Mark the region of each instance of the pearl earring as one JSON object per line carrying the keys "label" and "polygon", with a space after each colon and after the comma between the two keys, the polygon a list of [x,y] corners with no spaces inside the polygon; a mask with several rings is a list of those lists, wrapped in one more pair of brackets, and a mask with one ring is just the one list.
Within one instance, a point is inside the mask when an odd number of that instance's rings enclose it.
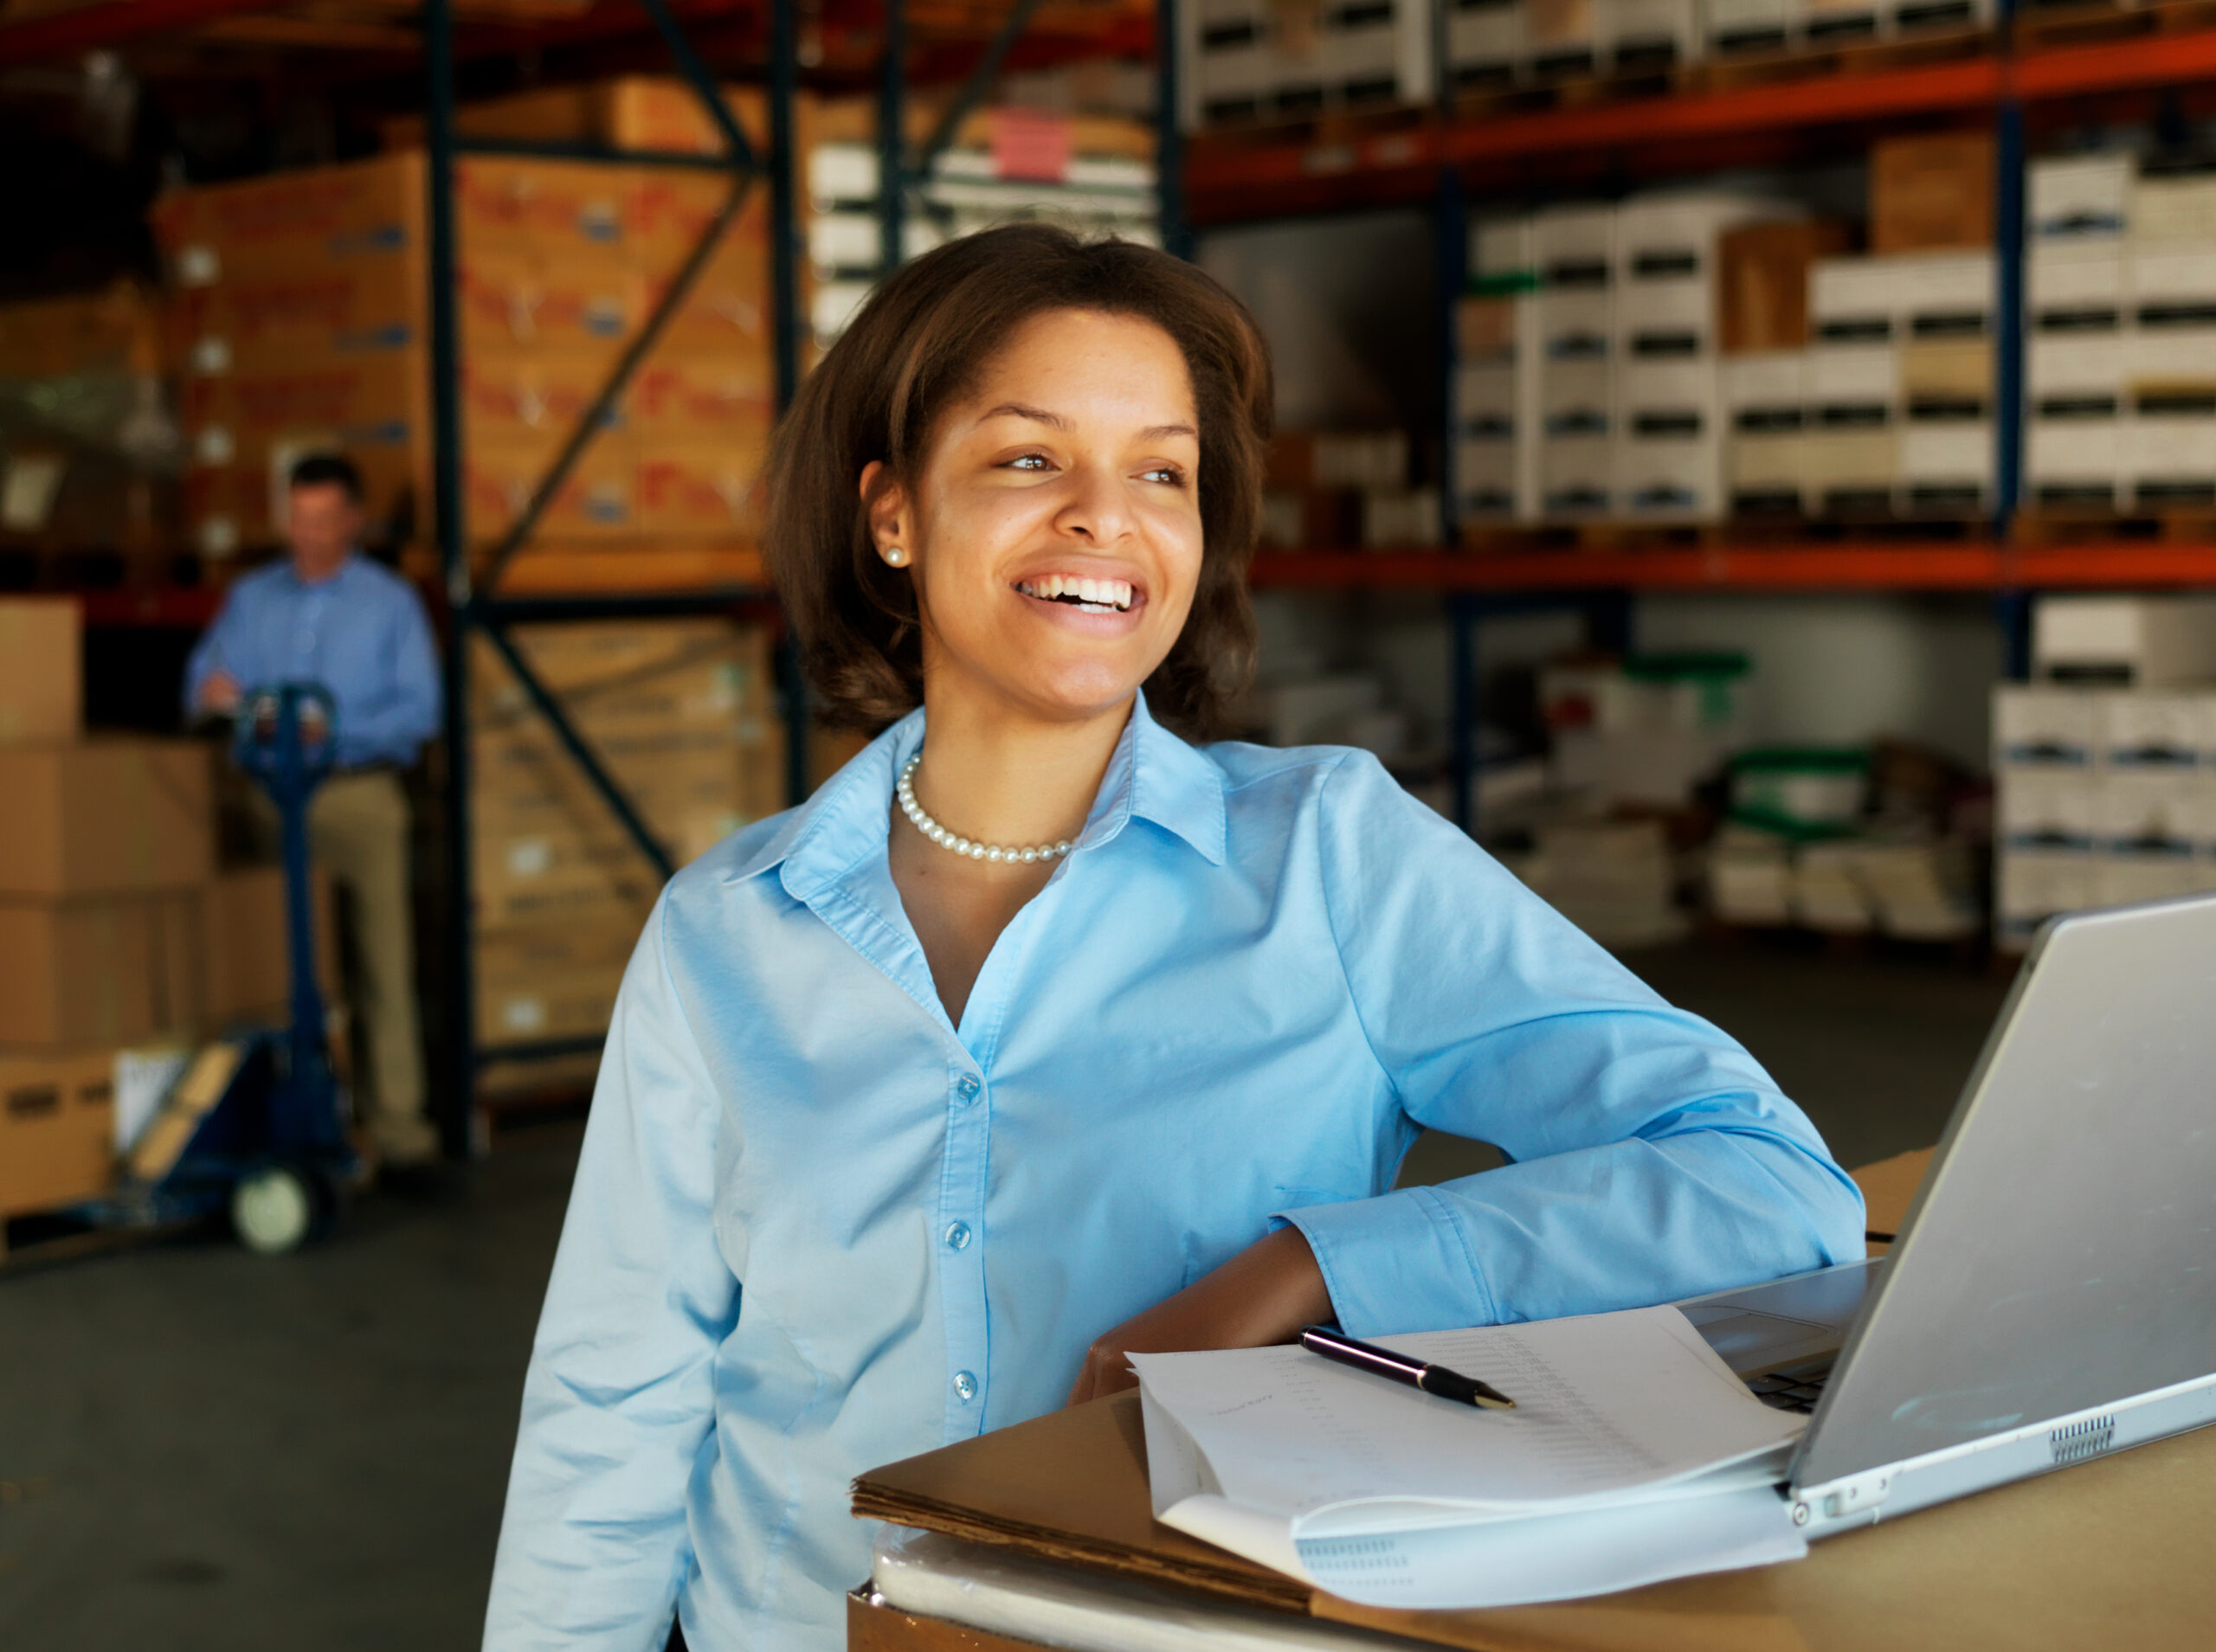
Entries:
{"label": "pearl earring", "polygon": [[883,561],[888,565],[897,568],[905,566],[909,559],[905,550],[899,546],[889,546],[883,549],[880,554]]}

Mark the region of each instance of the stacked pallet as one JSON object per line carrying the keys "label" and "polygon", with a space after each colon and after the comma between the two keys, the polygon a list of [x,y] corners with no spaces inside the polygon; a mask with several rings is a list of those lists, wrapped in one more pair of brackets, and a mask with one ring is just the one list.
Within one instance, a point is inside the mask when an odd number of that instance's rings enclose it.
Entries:
{"label": "stacked pallet", "polygon": [[[373,536],[400,543],[426,535],[432,466],[424,157],[405,151],[366,161],[170,194],[154,215],[172,280],[171,331],[184,373],[190,536],[203,556],[222,561],[279,540],[288,466],[309,450],[343,448],[366,473]],[[473,155],[454,166],[466,528],[473,544],[493,543],[515,524],[543,476],[729,194],[731,180],[712,170]],[[767,191],[757,190],[726,231],[650,354],[545,511],[535,545],[614,549],[748,542],[757,530],[755,483],[772,412],[774,384],[768,325]],[[700,148],[671,83],[626,80],[563,106],[593,129],[559,135],[648,148]],[[759,98],[740,105],[750,127],[763,125]]]}
{"label": "stacked pallet", "polygon": [[[196,1037],[238,1022],[282,1023],[289,992],[283,880],[276,867],[217,868],[211,748],[199,742],[84,733],[80,614],[73,599],[24,598],[0,601],[0,1218],[97,1197]],[[325,990],[335,983],[327,905],[320,926]]]}
{"label": "stacked pallet", "polygon": [[[476,913],[476,1038],[483,1048],[596,1037],[605,1030],[622,974],[660,879],[489,642],[480,640],[473,671],[472,870]],[[512,633],[519,652],[599,758],[673,862],[686,863],[746,823],[784,807],[783,746],[766,635],[759,626],[688,620],[523,626]],[[544,1083],[544,1070],[511,1074],[517,1083]]]}

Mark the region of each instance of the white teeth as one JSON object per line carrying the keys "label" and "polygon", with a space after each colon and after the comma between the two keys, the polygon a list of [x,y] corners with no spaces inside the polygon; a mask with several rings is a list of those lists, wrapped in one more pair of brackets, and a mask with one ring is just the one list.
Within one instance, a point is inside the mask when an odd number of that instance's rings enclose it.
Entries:
{"label": "white teeth", "polygon": [[1131,582],[1116,580],[1098,580],[1051,574],[1017,584],[1018,592],[1038,600],[1072,599],[1089,610],[1103,612],[1129,611],[1136,594]]}
{"label": "white teeth", "polygon": [[1091,579],[1080,581],[1080,594],[1084,601],[1089,603],[1099,603],[1105,600],[1104,582]]}

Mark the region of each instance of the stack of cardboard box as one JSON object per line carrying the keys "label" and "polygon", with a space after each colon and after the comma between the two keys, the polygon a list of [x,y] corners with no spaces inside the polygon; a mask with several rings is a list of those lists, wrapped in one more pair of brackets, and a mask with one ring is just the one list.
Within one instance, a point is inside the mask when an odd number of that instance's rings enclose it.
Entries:
{"label": "stack of cardboard box", "polygon": [[[401,542],[427,525],[430,461],[425,157],[416,151],[169,195],[154,214],[171,275],[173,347],[183,366],[191,535],[203,555],[221,559],[278,539],[289,463],[313,448],[344,448],[367,473],[374,537]],[[467,530],[480,545],[506,532],[733,187],[715,170],[472,155],[454,164]],[[768,311],[767,190],[756,190],[730,225],[659,341],[543,517],[542,541],[601,545],[750,540],[774,393]],[[629,80],[564,98],[562,111],[590,129],[532,135],[696,151],[712,138],[674,82]],[[759,95],[737,100],[742,119],[757,136],[764,124]]]}
{"label": "stack of cardboard box", "polygon": [[[92,1198],[107,1185],[119,1141],[111,1074],[126,1052],[151,1045],[177,1045],[238,1020],[281,1021],[288,990],[283,879],[275,867],[216,870],[210,747],[196,741],[84,734],[81,723],[81,642],[78,607],[69,598],[20,598],[0,601],[0,1217]],[[325,983],[332,981],[329,922],[322,923]]]}
{"label": "stack of cardboard box", "polygon": [[[477,914],[477,1038],[486,1048],[599,1034],[605,1029],[622,971],[659,884],[654,871],[488,643],[482,644],[473,674],[473,874]],[[783,807],[783,747],[766,637],[758,626],[692,620],[519,627],[517,646],[676,864],[689,862],[739,826]]]}
{"label": "stack of cardboard box", "polygon": [[164,548],[174,517],[178,437],[164,377],[158,299],[137,282],[119,282],[100,292],[0,305],[0,547],[55,560],[89,552],[133,559],[151,558]]}

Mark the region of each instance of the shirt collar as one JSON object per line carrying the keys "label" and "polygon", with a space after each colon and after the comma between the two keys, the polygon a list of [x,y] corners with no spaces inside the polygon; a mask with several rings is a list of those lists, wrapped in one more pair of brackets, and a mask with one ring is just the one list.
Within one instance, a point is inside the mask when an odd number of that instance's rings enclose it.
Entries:
{"label": "shirt collar", "polygon": [[[890,726],[789,816],[776,832],[729,875],[737,883],[781,866],[783,884],[796,899],[806,900],[839,879],[866,856],[885,852],[893,787],[899,769],[924,742],[924,714],[919,708]],[[1076,847],[1082,852],[1113,840],[1135,815],[1173,833],[1216,866],[1227,860],[1227,825],[1221,774],[1214,762],[1153,720],[1142,691],[1135,703]]]}

